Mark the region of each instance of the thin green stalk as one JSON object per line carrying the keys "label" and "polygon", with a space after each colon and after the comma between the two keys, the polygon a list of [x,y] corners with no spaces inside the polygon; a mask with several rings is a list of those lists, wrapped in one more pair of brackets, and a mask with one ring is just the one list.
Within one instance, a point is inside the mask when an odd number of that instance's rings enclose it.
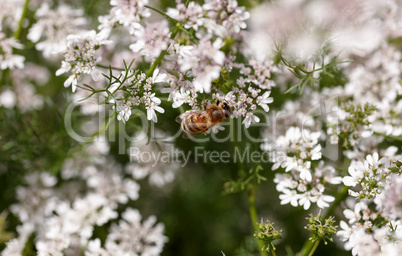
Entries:
{"label": "thin green stalk", "polygon": [[18,40],[20,37],[22,30],[23,26],[23,22],[26,16],[28,9],[29,0],[26,0],[24,5],[22,14],[21,15],[17,29],[14,33],[13,37]]}
{"label": "thin green stalk", "polygon": [[145,7],[158,13],[174,23],[177,23],[178,21],[174,19],[165,13],[159,10],[148,5],[145,5]]}
{"label": "thin green stalk", "polygon": [[[348,187],[346,186],[344,186],[340,192],[337,195],[334,201],[330,207],[328,209],[325,215],[324,219],[328,218],[331,214],[332,215],[336,207],[345,199],[348,194]],[[300,256],[304,256],[313,255],[311,254],[312,250],[314,252],[316,248],[313,247],[318,246],[318,244],[312,243],[310,239],[313,236],[310,236],[306,241],[303,246],[300,252]]]}
{"label": "thin green stalk", "polygon": [[310,252],[308,256],[312,256],[317,248],[320,242],[320,240],[317,240],[314,244],[314,245]]}
{"label": "thin green stalk", "polygon": [[[152,76],[153,73],[156,68],[160,63],[165,55],[166,55],[167,51],[167,49],[163,51],[162,51],[158,58],[156,59],[146,74],[148,78],[149,77]],[[179,25],[176,25],[176,26],[172,32],[170,38],[173,39],[175,38],[179,30],[180,30]]]}
{"label": "thin green stalk", "polygon": [[[257,187],[253,186],[252,188],[248,190],[248,195],[249,211],[252,224],[255,232],[257,232],[259,231],[258,224],[258,217],[256,208],[255,203],[255,199],[256,195]],[[264,242],[260,240],[257,239],[257,241],[260,253],[261,256],[268,256],[268,254],[264,249],[263,251],[264,246]],[[272,254],[275,256],[275,254],[274,250],[271,250]]]}
{"label": "thin green stalk", "polygon": [[111,69],[119,71],[124,71],[126,70],[122,68],[118,68],[109,66],[105,66],[100,64],[96,64],[97,67],[108,69],[110,68]]}
{"label": "thin green stalk", "polygon": [[374,132],[374,134],[385,137],[385,138],[394,139],[392,140],[402,141],[402,138],[400,137],[393,136],[384,134],[385,133]]}
{"label": "thin green stalk", "polygon": [[[22,11],[21,17],[19,21],[18,26],[16,30],[13,35],[14,38],[18,40],[19,40],[21,35],[23,24],[23,22],[26,16],[28,8],[29,0],[26,0],[23,9],[23,13]],[[6,77],[8,77],[10,73],[8,69],[1,71],[0,88],[6,83]]]}

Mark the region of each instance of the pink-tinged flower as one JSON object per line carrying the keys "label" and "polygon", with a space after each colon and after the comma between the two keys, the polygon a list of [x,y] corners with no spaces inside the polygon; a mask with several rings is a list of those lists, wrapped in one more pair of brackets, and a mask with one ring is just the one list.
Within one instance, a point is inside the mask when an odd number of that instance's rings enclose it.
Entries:
{"label": "pink-tinged flower", "polygon": [[128,28],[130,33],[132,34],[138,29],[142,27],[140,23],[141,19],[148,17],[151,15],[150,11],[144,6],[148,4],[148,0],[111,0],[109,5],[113,6],[111,10],[109,15],[103,20],[107,23],[111,22],[106,20],[110,19],[112,23],[113,22],[118,23]]}
{"label": "pink-tinged flower", "polygon": [[177,4],[176,8],[168,8],[167,11],[167,15],[177,20],[177,21],[184,22],[184,26],[186,29],[193,28],[197,31],[199,27],[203,25],[204,21],[202,17],[203,13],[202,12],[202,8],[198,3],[191,1],[187,6],[181,3]]}
{"label": "pink-tinged flower", "polygon": [[164,21],[156,23],[150,23],[145,26],[145,28],[141,28],[135,31],[134,34],[135,43],[129,46],[132,51],[138,52],[142,55],[146,56],[146,60],[151,61],[155,59],[160,55],[162,51],[167,49],[168,45],[173,41],[169,36],[169,31],[170,33],[169,27],[167,21]]}
{"label": "pink-tinged flower", "polygon": [[192,51],[192,55],[187,55],[179,56],[178,63],[180,66],[180,71],[182,72],[191,71],[191,75],[194,77],[193,82],[196,91],[209,93],[211,90],[211,84],[213,80],[218,78],[220,75],[221,68],[224,62],[225,55],[220,49],[223,45],[222,40],[218,38],[211,45],[211,41],[205,37],[200,40],[198,45],[194,47]]}

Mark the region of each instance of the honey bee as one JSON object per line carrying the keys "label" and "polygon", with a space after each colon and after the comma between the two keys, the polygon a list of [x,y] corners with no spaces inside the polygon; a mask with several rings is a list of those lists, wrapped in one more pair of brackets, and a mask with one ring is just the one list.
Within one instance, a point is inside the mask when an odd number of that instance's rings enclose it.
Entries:
{"label": "honey bee", "polygon": [[181,123],[181,128],[184,133],[183,137],[188,139],[188,135],[193,136],[203,133],[206,134],[207,130],[216,125],[222,123],[225,119],[229,118],[232,113],[232,109],[226,101],[222,101],[218,100],[216,103],[211,105],[207,107],[206,103],[203,104],[203,110],[199,111],[193,111],[184,113],[176,117],[176,122]]}

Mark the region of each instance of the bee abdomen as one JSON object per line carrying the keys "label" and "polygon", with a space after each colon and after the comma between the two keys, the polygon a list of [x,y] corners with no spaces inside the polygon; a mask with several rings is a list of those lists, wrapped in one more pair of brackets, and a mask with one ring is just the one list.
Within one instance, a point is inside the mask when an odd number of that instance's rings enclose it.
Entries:
{"label": "bee abdomen", "polygon": [[203,118],[200,116],[198,116],[192,115],[183,121],[182,126],[182,130],[187,133],[195,134],[196,133],[200,133],[205,131],[208,129],[208,125],[206,122],[205,118]]}

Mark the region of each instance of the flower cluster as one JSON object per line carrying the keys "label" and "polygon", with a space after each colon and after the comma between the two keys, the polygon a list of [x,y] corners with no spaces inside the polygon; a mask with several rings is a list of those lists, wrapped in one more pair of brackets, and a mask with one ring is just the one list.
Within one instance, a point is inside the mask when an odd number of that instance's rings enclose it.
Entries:
{"label": "flower cluster", "polygon": [[166,74],[159,74],[159,69],[155,69],[152,77],[147,78],[144,73],[135,73],[131,70],[125,71],[114,81],[112,86],[107,89],[109,93],[115,94],[114,97],[110,99],[110,103],[113,104],[117,113],[117,119],[126,122],[131,117],[131,110],[133,106],[138,106],[142,103],[147,111],[147,119],[156,122],[158,121],[155,110],[160,113],[164,113],[164,109],[159,106],[161,101],[152,90],[154,84],[160,83],[164,81]]}
{"label": "flower cluster", "polygon": [[139,254],[158,255],[162,249],[167,240],[163,234],[164,230],[163,224],[157,224],[154,216],[149,217],[145,222],[141,223],[141,216],[137,209],[127,208],[121,215],[122,219],[118,225],[113,224],[107,236],[104,249],[100,247],[99,238],[93,238],[95,226],[102,227],[111,220],[119,217],[117,208],[128,204],[130,200],[137,200],[139,196],[139,186],[134,180],[127,178],[121,166],[105,155],[109,153],[109,145],[101,138],[84,148],[85,155],[79,154],[66,160],[61,173],[62,182],[61,186],[55,186],[59,179],[47,173],[34,173],[26,177],[27,186],[18,187],[17,194],[18,203],[12,206],[11,210],[24,224],[18,228],[18,237],[11,240],[1,255],[20,255],[29,236],[35,231],[35,245],[38,255],[76,255],[83,251],[87,255],[114,255],[116,250],[122,254]]}
{"label": "flower cluster", "polygon": [[338,109],[338,116],[330,116],[328,119],[328,124],[327,133],[330,138],[330,143],[335,144],[339,143],[339,137],[343,142],[343,146],[348,147],[352,146],[356,146],[361,139],[369,136],[372,134],[372,130],[369,128],[370,124],[370,120],[373,120],[372,114],[375,109],[373,105],[367,103],[360,105],[346,104],[346,105]]}
{"label": "flower cluster", "polygon": [[202,38],[199,42],[199,44],[195,46],[191,49],[191,54],[186,54],[179,57],[182,57],[178,59],[178,63],[180,66],[180,71],[182,72],[191,71],[191,76],[194,77],[192,83],[196,91],[210,93],[211,89],[211,84],[213,80],[219,78],[221,71],[222,66],[224,62],[225,56],[223,52],[219,50],[223,45],[222,39],[216,39],[213,43],[207,38]]}
{"label": "flower cluster", "polygon": [[172,42],[169,36],[170,29],[166,20],[159,22],[146,24],[145,28],[141,27],[133,33],[135,42],[128,47],[134,52],[138,52],[145,57],[147,61],[151,61],[156,59],[160,55],[162,51],[167,49]]}
{"label": "flower cluster", "polygon": [[273,98],[269,97],[271,92],[270,90],[275,84],[271,79],[272,72],[276,70],[271,61],[263,61],[251,60],[247,65],[239,63],[227,63],[227,69],[233,71],[238,69],[241,75],[236,82],[236,86],[234,86],[230,92],[228,92],[224,97],[217,93],[212,95],[213,99],[226,100],[233,110],[232,118],[244,117],[243,123],[247,129],[251,124],[260,122],[260,118],[252,113],[259,105],[266,113],[270,109],[268,105],[273,102]]}
{"label": "flower cluster", "polygon": [[134,255],[145,255],[156,256],[161,254],[164,245],[167,241],[167,237],[163,236],[164,228],[163,224],[159,223],[155,225],[156,221],[156,216],[151,216],[142,223],[141,222],[141,216],[138,210],[132,209],[128,209],[122,213],[122,220],[119,221],[118,225],[114,224],[111,228],[111,231],[108,236],[105,243],[105,248],[110,252],[119,255],[133,254]]}
{"label": "flower cluster", "polygon": [[9,1],[2,1],[0,4],[0,31],[5,31],[10,28],[15,29],[18,23],[21,16],[23,4],[25,2],[21,0],[11,0]]}
{"label": "flower cluster", "polygon": [[117,24],[119,24],[127,28],[132,35],[134,32],[142,27],[140,23],[141,19],[148,17],[151,15],[150,11],[145,7],[148,3],[148,0],[111,0],[109,5],[113,6],[110,11],[108,15],[103,16],[99,16],[99,22],[101,23],[99,26],[101,33],[109,35],[113,27]]}
{"label": "flower cluster", "polygon": [[48,58],[66,48],[67,44],[67,36],[71,34],[76,34],[81,30],[83,26],[87,24],[87,20],[83,16],[83,10],[79,9],[72,9],[69,5],[60,4],[56,10],[50,9],[50,8],[48,3],[43,3],[39,9],[35,12],[35,16],[38,21],[30,29],[27,38],[37,45],[34,45],[38,51],[43,51],[44,57]]}
{"label": "flower cluster", "polygon": [[[384,157],[380,159],[379,154],[376,152],[371,155],[367,155],[364,161],[353,162],[349,168],[349,176],[343,177],[343,183],[348,186],[356,187],[360,185],[358,191],[353,191],[349,190],[350,195],[357,198],[359,201],[343,212],[349,223],[342,221],[340,223],[342,230],[337,233],[345,243],[345,249],[352,250],[353,255],[399,255],[402,250],[400,239],[402,238],[401,223],[401,211],[400,207],[401,199],[401,189],[400,185],[401,181],[402,162],[399,160],[389,161],[389,159]],[[394,159],[400,159],[401,155],[396,155]]]}
{"label": "flower cluster", "polygon": [[388,45],[380,48],[374,52],[364,60],[364,63],[359,63],[356,68],[352,69],[348,75],[349,81],[346,85],[345,92],[346,96],[352,96],[355,103],[368,103],[372,104],[375,102],[376,111],[372,113],[370,118],[371,124],[371,130],[393,136],[401,136],[402,132],[402,122],[400,117],[402,113],[402,102],[398,99],[402,94],[402,89],[400,85],[400,81],[402,66],[402,55],[393,45]]}
{"label": "flower cluster", "polygon": [[125,166],[125,171],[133,176],[133,178],[137,180],[143,179],[147,177],[150,184],[154,186],[161,187],[173,181],[179,168],[179,164],[173,161],[172,157],[177,156],[179,152],[169,141],[165,141],[167,135],[158,129],[151,143],[147,144],[148,137],[138,142],[132,143],[127,153],[130,155],[130,163]]}
{"label": "flower cluster", "polygon": [[67,39],[67,44],[64,56],[65,60],[61,62],[62,64],[61,68],[56,71],[56,75],[60,75],[69,72],[73,73],[69,77],[64,83],[64,86],[67,87],[72,86],[72,91],[75,92],[78,82],[82,74],[90,74],[93,80],[98,80],[101,72],[96,67],[97,63],[99,63],[102,58],[96,54],[96,50],[102,45],[110,43],[111,42],[106,40],[103,34],[98,34],[94,31],[90,31],[88,32],[84,32],[80,34],[74,35],[69,35]]}
{"label": "flower cluster", "polygon": [[198,31],[200,27],[204,27],[209,32],[211,32],[221,37],[225,37],[229,32],[239,33],[240,29],[245,29],[246,25],[245,21],[250,17],[250,13],[246,12],[244,7],[239,7],[237,1],[233,0],[232,1],[218,0],[207,0],[202,6],[195,2],[190,2],[187,6],[179,1],[176,8],[169,8],[166,14],[178,21],[184,23],[184,28],[192,28],[197,31]]}
{"label": "flower cluster", "polygon": [[345,185],[350,187],[354,187],[359,184],[362,188],[357,192],[349,190],[350,195],[357,198],[362,199],[366,198],[370,199],[378,196],[382,192],[381,188],[385,186],[389,181],[391,172],[389,168],[390,164],[386,157],[379,159],[379,155],[376,151],[373,155],[367,155],[365,161],[353,161],[348,170],[350,176],[345,176],[342,180]]}
{"label": "flower cluster", "polygon": [[390,182],[386,183],[381,194],[374,200],[376,204],[379,211],[383,212],[383,215],[393,219],[402,219],[402,210],[401,206],[402,198],[401,184],[402,180],[402,176],[398,175],[399,174],[402,169],[402,161],[400,161],[395,164],[396,171],[398,174],[394,174],[389,178]]}
{"label": "flower cluster", "polygon": [[305,128],[302,132],[298,127],[291,127],[286,132],[286,136],[280,136],[273,145],[267,142],[261,145],[262,149],[268,151],[272,152],[271,158],[274,163],[272,170],[276,170],[279,168],[285,169],[285,173],[276,173],[274,181],[277,184],[276,189],[283,194],[280,194],[281,204],[290,204],[295,207],[299,205],[304,207],[305,210],[309,209],[312,203],[316,203],[318,207],[322,208],[329,207],[328,203],[333,201],[335,197],[324,194],[326,183],[337,184],[341,183],[341,178],[336,176],[335,168],[328,166],[324,166],[324,161],[318,161],[322,158],[321,145],[317,143],[320,136],[320,132],[311,132]]}
{"label": "flower cluster", "polygon": [[13,53],[13,48],[16,49],[23,49],[23,45],[19,43],[16,39],[12,38],[6,38],[6,35],[0,31],[0,68],[1,70],[18,68],[21,69],[25,66],[24,65],[25,57]]}
{"label": "flower cluster", "polygon": [[199,110],[199,103],[197,98],[198,94],[191,82],[185,79],[184,75],[181,72],[178,77],[172,75],[168,75],[167,80],[169,84],[170,88],[165,88],[160,91],[165,93],[169,93],[168,101],[173,101],[172,106],[173,108],[177,108],[181,106],[185,103],[189,105],[193,110]]}
{"label": "flower cluster", "polygon": [[275,250],[275,248],[272,244],[273,241],[282,238],[282,234],[283,230],[276,230],[274,226],[274,223],[267,220],[264,224],[263,219],[258,225],[258,231],[254,231],[254,237],[255,237],[260,240],[262,240],[269,244],[268,246],[264,247],[264,251],[265,250],[270,253],[270,250]]}
{"label": "flower cluster", "polygon": [[353,210],[348,209],[344,210],[344,214],[348,221],[349,222],[341,221],[340,224],[341,229],[336,233],[344,243],[345,250],[352,250],[352,254],[361,256],[376,255],[400,255],[402,247],[400,241],[402,234],[401,225],[400,221],[392,221],[383,217],[381,213],[371,209],[364,201],[356,203]]}
{"label": "flower cluster", "polygon": [[335,223],[334,217],[330,217],[325,219],[319,213],[315,218],[311,213],[310,215],[307,219],[308,221],[308,225],[304,227],[312,233],[311,241],[314,242],[318,240],[324,240],[324,243],[327,244],[326,240],[333,241],[331,235],[336,234],[336,232],[337,226],[334,225]]}

